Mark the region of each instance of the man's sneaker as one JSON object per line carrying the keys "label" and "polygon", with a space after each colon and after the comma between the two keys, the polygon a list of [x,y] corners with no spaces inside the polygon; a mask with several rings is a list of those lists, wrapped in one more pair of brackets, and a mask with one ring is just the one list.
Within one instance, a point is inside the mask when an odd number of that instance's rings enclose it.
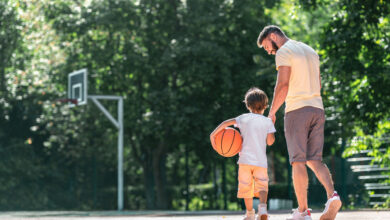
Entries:
{"label": "man's sneaker", "polygon": [[287,220],[312,220],[311,215],[311,209],[307,209],[307,210],[301,213],[302,212],[299,212],[298,208],[296,209],[291,210],[293,211],[292,216],[286,219]]}
{"label": "man's sneaker", "polygon": [[325,208],[320,218],[320,220],[334,220],[338,212],[342,205],[342,203],[339,196],[336,191],[335,191],[331,198],[329,199],[328,200],[325,205]]}
{"label": "man's sneaker", "polygon": [[255,220],[255,210],[253,209],[250,211],[248,211],[247,209],[246,214],[243,220]]}
{"label": "man's sneaker", "polygon": [[268,214],[258,214],[257,218],[255,219],[258,220],[268,220],[269,218]]}

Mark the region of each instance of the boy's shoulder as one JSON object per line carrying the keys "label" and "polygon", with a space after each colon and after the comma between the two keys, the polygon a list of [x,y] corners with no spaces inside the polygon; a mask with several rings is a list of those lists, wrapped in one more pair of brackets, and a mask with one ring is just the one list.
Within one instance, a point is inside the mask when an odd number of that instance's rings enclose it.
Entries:
{"label": "boy's shoulder", "polygon": [[271,120],[271,119],[265,116],[260,114],[250,113],[243,113],[245,114],[241,114],[241,115],[237,117],[242,118],[249,118],[263,120],[269,120],[267,119]]}

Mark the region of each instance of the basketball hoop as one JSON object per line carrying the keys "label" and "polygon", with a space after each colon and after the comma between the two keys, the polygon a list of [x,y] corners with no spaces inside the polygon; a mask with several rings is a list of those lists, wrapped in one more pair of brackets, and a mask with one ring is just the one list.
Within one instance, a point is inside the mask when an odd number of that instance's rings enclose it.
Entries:
{"label": "basketball hoop", "polygon": [[57,99],[57,102],[64,103],[73,104],[74,105],[78,105],[78,100],[76,99],[71,99],[65,98],[67,99]]}

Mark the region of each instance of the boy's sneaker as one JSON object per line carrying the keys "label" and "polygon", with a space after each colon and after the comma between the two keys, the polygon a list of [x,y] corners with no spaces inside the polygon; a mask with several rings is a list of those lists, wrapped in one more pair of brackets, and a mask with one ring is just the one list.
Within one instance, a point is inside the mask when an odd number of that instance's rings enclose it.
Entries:
{"label": "boy's sneaker", "polygon": [[268,220],[269,218],[268,214],[258,214],[257,218],[255,219],[258,220]]}
{"label": "boy's sneaker", "polygon": [[320,218],[320,220],[334,220],[338,212],[342,205],[342,203],[339,196],[336,191],[335,191],[331,198],[329,199],[328,200],[325,205],[325,208]]}
{"label": "boy's sneaker", "polygon": [[246,214],[243,220],[255,220],[255,210],[253,209],[250,211],[248,211],[247,209]]}
{"label": "boy's sneaker", "polygon": [[298,208],[296,209],[291,210],[293,211],[292,216],[286,219],[287,220],[312,220],[311,215],[311,209],[307,209],[307,210],[301,213],[302,212],[299,212]]}
{"label": "boy's sneaker", "polygon": [[258,214],[256,220],[268,220],[269,218],[267,210],[267,205],[265,204],[261,204],[261,202],[258,206]]}

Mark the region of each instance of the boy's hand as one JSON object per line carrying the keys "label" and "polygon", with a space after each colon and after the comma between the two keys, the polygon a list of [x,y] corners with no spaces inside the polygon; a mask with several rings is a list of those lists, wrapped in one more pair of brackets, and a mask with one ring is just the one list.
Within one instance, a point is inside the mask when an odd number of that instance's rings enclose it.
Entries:
{"label": "boy's hand", "polygon": [[213,147],[215,146],[215,136],[214,135],[210,135],[210,140]]}
{"label": "boy's hand", "polygon": [[213,147],[215,147],[215,136],[221,131],[227,127],[233,125],[237,123],[235,119],[233,118],[234,119],[229,119],[221,123],[210,135],[210,140]]}

